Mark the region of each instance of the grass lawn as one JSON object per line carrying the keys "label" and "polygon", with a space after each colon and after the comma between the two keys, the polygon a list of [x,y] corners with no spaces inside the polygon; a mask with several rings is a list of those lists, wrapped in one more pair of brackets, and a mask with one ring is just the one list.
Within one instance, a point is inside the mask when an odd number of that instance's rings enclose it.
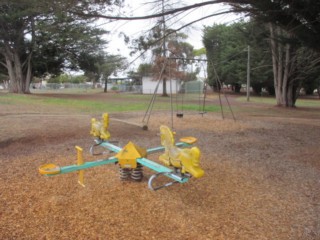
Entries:
{"label": "grass lawn", "polygon": [[[107,94],[87,92],[73,92],[75,93],[48,94],[50,93],[40,94],[21,95],[15,94],[0,94],[0,105],[9,105],[11,104],[28,105],[68,108],[74,111],[79,112],[93,113],[106,111],[111,112],[140,111],[144,111],[148,108],[152,95],[124,94],[107,93]],[[199,106],[199,101],[190,101],[190,99],[186,99],[183,103],[175,98],[171,101],[170,97],[163,97],[157,96],[153,108],[155,110],[171,110],[171,104],[174,109],[196,111],[200,110],[203,106]],[[219,106],[215,105],[209,105],[204,109],[209,112],[215,112],[220,110]],[[68,96],[71,94],[72,98]],[[96,99],[95,96],[99,96]]]}
{"label": "grass lawn", "polygon": [[[318,99],[306,99],[298,98],[296,102],[296,106],[299,107],[320,107],[320,100]],[[250,97],[250,101],[248,102],[256,103],[260,103],[270,105],[276,105],[276,99],[273,97]],[[239,96],[238,101],[242,102],[246,102],[248,98],[244,97],[240,97]]]}

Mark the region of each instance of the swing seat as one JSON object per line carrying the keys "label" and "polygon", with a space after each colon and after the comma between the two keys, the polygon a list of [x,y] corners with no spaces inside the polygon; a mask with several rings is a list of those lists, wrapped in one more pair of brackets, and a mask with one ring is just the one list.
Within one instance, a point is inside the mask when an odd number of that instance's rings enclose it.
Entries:
{"label": "swing seat", "polygon": [[182,113],[178,113],[175,115],[179,118],[183,118],[184,114]]}
{"label": "swing seat", "polygon": [[203,112],[199,112],[199,114],[203,115],[202,116],[208,112],[204,111]]}

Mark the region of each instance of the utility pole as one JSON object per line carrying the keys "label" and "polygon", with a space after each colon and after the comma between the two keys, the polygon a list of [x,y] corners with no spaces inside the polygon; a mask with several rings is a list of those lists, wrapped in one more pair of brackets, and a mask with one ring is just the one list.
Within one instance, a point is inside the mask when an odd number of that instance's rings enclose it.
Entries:
{"label": "utility pole", "polygon": [[[162,14],[163,12],[162,21],[162,28],[163,36],[162,49],[163,63],[165,66],[165,61],[167,61],[166,56],[166,21],[164,13],[165,11],[165,0],[162,0]],[[163,84],[163,92],[162,96],[168,96],[167,91],[167,86],[166,84],[167,80],[165,76],[164,76],[162,80]],[[170,65],[169,66],[170,68]]]}
{"label": "utility pole", "polygon": [[162,53],[163,57],[166,57],[166,36],[165,38],[166,34],[166,22],[164,13],[165,11],[164,0],[162,0],[162,15],[163,13],[162,20],[162,24],[163,38]]}
{"label": "utility pole", "polygon": [[248,44],[248,48],[247,50],[248,54],[247,67],[247,100],[249,103],[250,99],[250,47]]}

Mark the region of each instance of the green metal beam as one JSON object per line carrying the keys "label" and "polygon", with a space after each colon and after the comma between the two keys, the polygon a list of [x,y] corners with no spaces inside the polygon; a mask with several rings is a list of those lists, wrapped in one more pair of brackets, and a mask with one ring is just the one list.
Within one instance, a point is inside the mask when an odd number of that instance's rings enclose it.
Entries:
{"label": "green metal beam", "polygon": [[[161,146],[159,147],[151,148],[147,149],[147,153],[150,154],[163,151],[165,150],[165,147]],[[191,145],[183,142],[179,142],[175,144],[178,147],[188,147]]]}
{"label": "green metal beam", "polygon": [[138,157],[137,162],[159,173],[167,173],[169,174],[164,174],[168,177],[173,179],[178,182],[183,183],[188,181],[188,178],[182,177],[178,175],[175,174],[172,169],[166,167],[162,165],[145,158],[139,158]]}
{"label": "green metal beam", "polygon": [[113,157],[111,158],[102,160],[98,160],[90,162],[85,162],[84,164],[80,165],[72,165],[60,167],[60,172],[59,172],[55,174],[48,174],[45,176],[54,176],[59,174],[63,174],[77,171],[99,166],[118,162],[118,159]]}

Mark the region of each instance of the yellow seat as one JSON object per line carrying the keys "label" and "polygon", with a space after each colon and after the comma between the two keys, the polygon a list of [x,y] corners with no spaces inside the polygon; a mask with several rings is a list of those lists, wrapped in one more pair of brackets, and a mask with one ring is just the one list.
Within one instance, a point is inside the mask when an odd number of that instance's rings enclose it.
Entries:
{"label": "yellow seat", "polygon": [[60,167],[54,164],[50,163],[49,164],[45,164],[39,167],[39,173],[43,175],[52,175],[60,173]]}
{"label": "yellow seat", "polygon": [[182,137],[184,138],[180,138],[180,141],[188,144],[192,144],[196,142],[197,140],[197,138],[193,137]]}

